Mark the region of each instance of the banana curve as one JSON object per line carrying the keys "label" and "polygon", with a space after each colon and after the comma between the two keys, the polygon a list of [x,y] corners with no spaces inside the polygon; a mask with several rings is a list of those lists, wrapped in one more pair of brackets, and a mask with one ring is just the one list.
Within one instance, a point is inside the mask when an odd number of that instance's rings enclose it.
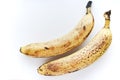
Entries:
{"label": "banana curve", "polygon": [[74,53],[68,56],[52,61],[46,63],[40,66],[37,71],[38,71],[38,73],[43,75],[52,76],[60,75],[73,72],[78,70],[81,69],[82,69],[88,66],[94,62],[101,56],[103,55],[106,50],[107,50],[111,43],[112,39],[112,35],[111,31],[109,27],[110,21],[110,17],[111,11],[107,11],[109,12],[105,12],[104,16],[105,18],[105,24],[104,26],[95,36],[86,46]]}
{"label": "banana curve", "polygon": [[67,34],[59,38],[53,40],[47,41],[49,42],[33,43],[29,44],[21,47],[20,50],[20,52],[26,55],[34,57],[49,57],[59,55],[69,51],[78,46],[87,38],[93,28],[94,24],[94,20],[93,16],[91,12],[91,6],[92,2],[90,1],[89,1],[86,7],[86,15],[83,17],[75,28]]}

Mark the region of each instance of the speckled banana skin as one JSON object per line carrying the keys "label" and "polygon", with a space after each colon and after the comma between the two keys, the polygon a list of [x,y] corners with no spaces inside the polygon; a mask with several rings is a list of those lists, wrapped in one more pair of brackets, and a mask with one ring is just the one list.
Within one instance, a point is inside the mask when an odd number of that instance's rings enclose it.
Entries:
{"label": "speckled banana skin", "polygon": [[89,1],[86,7],[86,15],[83,17],[75,28],[67,34],[61,37],[54,40],[48,41],[49,42],[33,43],[29,44],[20,48],[20,52],[26,55],[34,57],[47,57],[59,55],[69,51],[74,48],[80,45],[88,36],[93,28],[94,24],[94,21],[93,16],[91,12],[91,3],[93,2]]}
{"label": "speckled banana skin", "polygon": [[103,54],[109,46],[112,40],[112,34],[109,27],[110,19],[110,15],[111,11],[109,11],[104,14],[105,20],[105,24],[104,26],[96,35],[85,47],[70,55],[56,60],[52,61],[49,62],[44,64],[38,68],[38,73],[43,75],[50,76],[61,75],[66,73],[70,73],[86,67],[96,61],[99,57],[103,55]]}

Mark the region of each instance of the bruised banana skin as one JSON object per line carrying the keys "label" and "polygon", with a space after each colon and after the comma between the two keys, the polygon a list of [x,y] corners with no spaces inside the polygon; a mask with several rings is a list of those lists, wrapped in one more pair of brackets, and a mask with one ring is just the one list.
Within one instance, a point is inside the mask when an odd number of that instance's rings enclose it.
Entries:
{"label": "bruised banana skin", "polygon": [[74,48],[80,45],[88,36],[93,28],[94,24],[94,20],[93,16],[91,12],[91,6],[92,2],[90,1],[89,1],[86,7],[86,14],[81,20],[75,28],[67,34],[57,39],[46,42],[40,43],[32,43],[28,45],[24,46],[20,48],[20,52],[26,55],[34,57],[47,57],[59,55],[69,51]]}
{"label": "bruised banana skin", "polygon": [[38,73],[43,75],[50,76],[63,75],[61,74],[70,73],[86,67],[93,63],[94,62],[101,56],[103,55],[103,54],[110,45],[110,44],[112,40],[112,34],[109,27],[110,21],[110,17],[111,11],[109,11],[104,14],[105,20],[105,24],[104,26],[96,35],[85,47],[70,55],[56,60],[52,61],[49,62],[44,64],[38,68]]}

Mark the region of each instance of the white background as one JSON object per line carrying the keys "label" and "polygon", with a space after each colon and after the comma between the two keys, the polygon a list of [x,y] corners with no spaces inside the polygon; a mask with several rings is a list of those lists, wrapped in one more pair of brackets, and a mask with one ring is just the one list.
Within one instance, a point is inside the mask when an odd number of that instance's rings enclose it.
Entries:
{"label": "white background", "polygon": [[[113,34],[113,38],[112,43],[106,53],[99,59],[93,64],[86,68],[73,73],[63,75],[59,76],[46,76],[40,75],[38,74],[36,69],[41,65],[47,61],[55,59],[56,57],[47,58],[32,58],[24,55],[19,52],[20,46],[33,42],[37,42],[46,41],[56,38],[65,34],[74,28],[74,27],[85,13],[86,11],[85,7],[88,0],[0,0],[0,80],[120,80],[120,57],[119,48],[120,42],[119,44],[120,38],[120,24],[119,26],[120,20],[120,15],[119,17],[120,11],[120,1],[118,0],[93,0],[92,10],[95,20],[95,25],[90,35],[80,48],[86,45],[95,34],[102,28],[104,24],[104,20],[103,13],[111,9],[112,11],[110,28],[111,28]],[[61,56],[57,56],[58,59],[58,57],[62,57]]]}

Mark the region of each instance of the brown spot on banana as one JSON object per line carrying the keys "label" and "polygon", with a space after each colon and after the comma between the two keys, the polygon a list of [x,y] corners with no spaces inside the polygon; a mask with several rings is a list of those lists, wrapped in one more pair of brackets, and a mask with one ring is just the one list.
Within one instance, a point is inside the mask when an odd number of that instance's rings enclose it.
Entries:
{"label": "brown spot on banana", "polygon": [[[39,73],[43,75],[47,75],[45,76],[49,75],[53,76],[60,75],[73,72],[78,70],[81,69],[82,69],[88,66],[94,62],[103,55],[106,50],[107,50],[111,43],[112,39],[112,35],[111,31],[109,27],[110,21],[110,19],[107,19],[106,21],[106,16],[108,16],[107,18],[111,15],[105,14],[105,25],[95,36],[86,46],[72,54],[65,57],[59,58],[61,59],[54,60],[44,64],[40,67],[39,66],[38,73]],[[106,12],[109,13],[110,13],[110,11]],[[106,24],[107,22],[107,26]]]}
{"label": "brown spot on banana", "polygon": [[86,26],[83,26],[83,30],[86,30]]}
{"label": "brown spot on banana", "polygon": [[47,47],[43,47],[47,50],[50,48]]}
{"label": "brown spot on banana", "polygon": [[[93,28],[94,24],[94,20],[93,16],[91,12],[91,6],[92,2],[90,1],[89,1],[86,7],[86,10],[87,14],[85,14],[76,27],[67,34],[59,38],[52,40],[51,40],[47,42],[36,43],[32,43],[28,45],[26,45],[20,48],[20,52],[26,55],[28,55],[34,57],[47,57],[59,55],[69,51],[82,44],[83,42],[87,37],[90,33]],[[89,3],[89,7],[88,5]]]}
{"label": "brown spot on banana", "polygon": [[59,65],[58,63],[54,63],[56,64],[51,64],[47,65],[47,68],[52,71],[55,72],[57,72],[59,68],[58,64]]}
{"label": "brown spot on banana", "polygon": [[66,48],[67,47],[71,45],[71,42],[69,41],[65,43],[62,47]]}

